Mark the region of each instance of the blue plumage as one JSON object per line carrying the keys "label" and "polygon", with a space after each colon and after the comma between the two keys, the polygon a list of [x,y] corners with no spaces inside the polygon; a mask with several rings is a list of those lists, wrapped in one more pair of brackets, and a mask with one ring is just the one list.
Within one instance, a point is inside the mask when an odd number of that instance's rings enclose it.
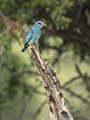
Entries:
{"label": "blue plumage", "polygon": [[34,25],[32,30],[30,31],[29,32],[26,37],[26,42],[23,49],[20,51],[24,52],[28,47],[29,46],[34,43],[37,45],[38,45],[39,38],[41,37],[41,28],[45,27],[43,26],[47,26],[47,25],[40,21],[37,21]]}

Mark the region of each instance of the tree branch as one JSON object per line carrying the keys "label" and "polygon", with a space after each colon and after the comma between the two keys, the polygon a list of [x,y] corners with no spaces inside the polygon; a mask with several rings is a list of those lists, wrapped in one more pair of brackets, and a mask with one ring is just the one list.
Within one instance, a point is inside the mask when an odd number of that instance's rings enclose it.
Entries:
{"label": "tree branch", "polygon": [[81,77],[80,76],[76,76],[78,77],[75,77],[67,81],[67,82],[62,86],[65,87],[70,84],[76,80],[77,80]]}
{"label": "tree branch", "polygon": [[32,89],[32,92],[30,93],[28,97],[24,102],[19,114],[17,120],[22,120],[24,114],[28,104],[32,98],[34,94],[32,93],[36,93],[35,92],[38,87],[40,87],[41,84],[38,85]]}
{"label": "tree branch", "polygon": [[33,120],[36,120],[37,117],[42,110],[45,104],[46,104],[46,99],[40,106],[33,118]]}
{"label": "tree branch", "polygon": [[68,92],[73,96],[79,98],[81,101],[90,106],[90,102],[87,102],[89,101],[81,96],[82,95],[77,94],[68,88],[66,88],[63,86],[61,86],[61,90],[62,89]]}
{"label": "tree branch", "polygon": [[90,92],[90,86],[88,81],[90,80],[89,76],[88,78],[86,73],[84,76],[80,70],[79,66],[76,64],[76,66],[75,64],[76,70],[82,79],[85,84],[87,90]]}
{"label": "tree branch", "polygon": [[33,74],[39,76],[41,76],[36,72],[28,70],[23,70],[23,71],[11,72],[11,74],[14,78],[15,77],[25,74]]}
{"label": "tree branch", "polygon": [[36,45],[32,45],[32,48],[31,49],[33,57],[38,69],[39,70],[42,77],[43,85],[44,83],[44,88],[46,89],[47,93],[47,99],[49,107],[50,113],[50,119],[53,120],[59,120],[59,116],[62,120],[73,120],[72,116],[71,115],[66,106],[65,101],[63,97],[63,95],[59,89],[60,89],[60,83],[58,77],[57,77],[55,72],[48,66],[49,64],[49,62],[47,61],[45,62],[43,58],[41,56],[39,52],[39,50],[37,46]]}

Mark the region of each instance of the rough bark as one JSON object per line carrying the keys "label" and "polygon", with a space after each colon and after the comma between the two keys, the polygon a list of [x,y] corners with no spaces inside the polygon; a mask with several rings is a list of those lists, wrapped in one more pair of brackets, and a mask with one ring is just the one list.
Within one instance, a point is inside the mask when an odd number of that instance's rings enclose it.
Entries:
{"label": "rough bark", "polygon": [[56,73],[49,67],[49,63],[47,60],[46,63],[42,57],[41,57],[38,47],[36,45],[32,45],[32,48],[31,49],[34,60],[40,73],[42,77],[43,85],[44,83],[44,88],[46,89],[47,95],[47,101],[49,106],[50,114],[50,119],[53,120],[59,120],[60,117],[61,119],[62,120],[73,120],[73,118],[67,108],[65,102],[63,95],[60,90],[60,82],[57,76],[56,77]]}

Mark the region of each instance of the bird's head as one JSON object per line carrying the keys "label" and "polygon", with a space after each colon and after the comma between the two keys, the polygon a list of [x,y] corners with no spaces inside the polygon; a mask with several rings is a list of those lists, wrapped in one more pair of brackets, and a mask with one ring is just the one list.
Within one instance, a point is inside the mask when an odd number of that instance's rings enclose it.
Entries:
{"label": "bird's head", "polygon": [[34,25],[34,27],[37,27],[41,29],[45,26],[48,26],[41,21],[37,21]]}

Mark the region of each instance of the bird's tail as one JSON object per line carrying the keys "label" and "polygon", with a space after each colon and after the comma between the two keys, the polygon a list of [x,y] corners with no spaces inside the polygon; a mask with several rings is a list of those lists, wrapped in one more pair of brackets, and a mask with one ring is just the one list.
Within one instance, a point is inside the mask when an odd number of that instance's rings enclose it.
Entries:
{"label": "bird's tail", "polygon": [[26,46],[20,51],[23,52],[28,48]]}

